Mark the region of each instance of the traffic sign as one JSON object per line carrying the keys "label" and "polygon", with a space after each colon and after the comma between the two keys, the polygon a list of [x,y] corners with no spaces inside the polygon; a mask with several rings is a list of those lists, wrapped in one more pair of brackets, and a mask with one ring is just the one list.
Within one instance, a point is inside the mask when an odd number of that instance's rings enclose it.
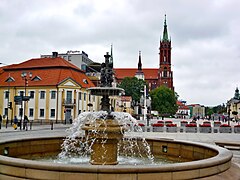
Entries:
{"label": "traffic sign", "polygon": [[14,96],[14,102],[21,102],[22,101],[22,97],[24,96]]}

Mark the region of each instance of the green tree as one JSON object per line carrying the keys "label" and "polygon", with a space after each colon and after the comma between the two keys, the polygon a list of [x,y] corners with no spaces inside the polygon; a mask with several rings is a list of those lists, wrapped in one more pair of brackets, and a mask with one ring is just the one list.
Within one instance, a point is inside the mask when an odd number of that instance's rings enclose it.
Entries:
{"label": "green tree", "polygon": [[150,92],[151,100],[152,100],[151,105],[152,105],[152,109],[158,111],[158,112],[163,118],[166,116],[175,115],[176,112],[178,108],[177,103],[177,97],[178,97],[177,93],[176,93],[170,89],[164,86],[159,86],[161,87],[157,88]]}
{"label": "green tree", "polygon": [[210,107],[206,107],[205,109],[206,115],[210,116],[215,113],[221,114],[226,113],[227,113],[227,110],[225,104],[220,105],[222,104],[216,106]]}
{"label": "green tree", "polygon": [[118,87],[123,88],[125,91],[125,95],[127,96],[131,96],[133,100],[133,101],[134,106],[137,102],[139,102],[144,90],[144,85],[146,85],[146,83],[145,81],[141,79],[137,79],[136,77],[126,77],[122,80],[121,84],[118,85]]}

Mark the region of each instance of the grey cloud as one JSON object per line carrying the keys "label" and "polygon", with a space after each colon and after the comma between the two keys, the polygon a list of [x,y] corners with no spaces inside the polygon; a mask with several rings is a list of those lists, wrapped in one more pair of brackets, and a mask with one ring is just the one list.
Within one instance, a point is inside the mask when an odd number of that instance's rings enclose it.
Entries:
{"label": "grey cloud", "polygon": [[186,100],[190,103],[201,103],[207,105],[214,105],[223,103],[233,96],[234,89],[239,82],[240,75],[239,70],[240,47],[239,43],[240,21],[239,13],[240,2],[236,0],[208,1],[210,0],[194,1],[190,0],[178,1],[148,0],[150,1],[138,0],[120,1],[114,0],[112,1],[104,0],[100,2],[96,0],[84,1],[50,0],[46,1],[16,0],[2,0],[0,6],[0,15],[1,27],[0,32],[1,42],[0,49],[1,61],[8,63],[15,63],[55,51],[64,52],[71,49],[76,50],[85,50],[93,60],[99,61],[103,61],[103,54],[110,49],[110,44],[113,43],[114,47],[114,67],[137,67],[138,55],[138,51],[142,50],[142,55],[143,67],[153,67],[158,68],[159,62],[159,41],[163,30],[164,14],[167,14],[168,31],[172,41],[172,61],[174,73],[174,86],[181,98]]}

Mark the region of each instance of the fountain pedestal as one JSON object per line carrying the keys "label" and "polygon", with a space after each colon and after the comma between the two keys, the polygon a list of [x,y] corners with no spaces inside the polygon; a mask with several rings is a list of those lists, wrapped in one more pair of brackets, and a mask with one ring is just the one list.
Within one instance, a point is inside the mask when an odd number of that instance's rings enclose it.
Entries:
{"label": "fountain pedestal", "polygon": [[94,165],[114,165],[118,164],[117,158],[118,148],[118,144],[119,140],[123,138],[123,130],[122,125],[120,125],[116,120],[110,119],[106,119],[108,120],[96,120],[94,123],[90,124],[85,124],[85,126],[81,129],[85,130],[85,133],[88,138],[90,138],[95,141],[94,142],[91,148],[91,154],[90,163]]}

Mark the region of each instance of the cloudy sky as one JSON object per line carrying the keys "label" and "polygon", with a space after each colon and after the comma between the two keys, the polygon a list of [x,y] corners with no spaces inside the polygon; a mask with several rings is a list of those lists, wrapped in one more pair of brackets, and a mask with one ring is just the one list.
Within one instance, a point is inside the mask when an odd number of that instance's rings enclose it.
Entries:
{"label": "cloudy sky", "polygon": [[0,0],[0,63],[10,64],[22,62],[29,59],[40,57],[40,54],[51,54],[52,51],[57,51],[61,53],[71,50],[76,50],[85,51],[93,61],[103,62],[103,55],[110,50],[111,43],[113,44],[114,62],[114,68],[125,67],[137,67],[138,57],[138,51],[142,51],[142,59],[143,67],[154,68],[158,68],[159,64],[159,42],[162,35],[164,18],[164,14],[167,14],[167,19],[168,31],[172,41],[172,67],[174,74],[174,84],[176,92],[180,95],[180,99],[186,100],[188,104],[193,103],[199,103],[205,105],[216,105],[224,103],[234,95],[235,88],[240,86],[240,0],[182,0],[180,1],[166,0],[65,0]]}

